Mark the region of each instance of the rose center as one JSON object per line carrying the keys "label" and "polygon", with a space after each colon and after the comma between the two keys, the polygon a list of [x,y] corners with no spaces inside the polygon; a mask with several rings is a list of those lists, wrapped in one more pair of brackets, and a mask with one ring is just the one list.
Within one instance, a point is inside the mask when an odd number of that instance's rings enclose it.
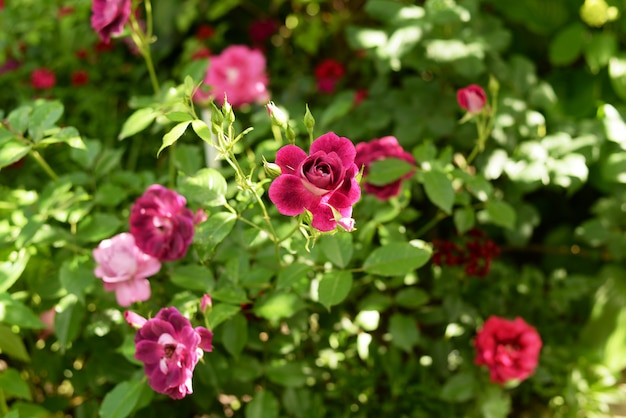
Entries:
{"label": "rose center", "polygon": [[315,169],[318,175],[325,177],[330,175],[331,171],[330,167],[326,164],[320,164],[322,165],[318,165]]}
{"label": "rose center", "polygon": [[173,357],[172,356],[175,352],[176,348],[174,345],[170,344],[169,344],[164,347],[165,357],[169,359],[169,358]]}

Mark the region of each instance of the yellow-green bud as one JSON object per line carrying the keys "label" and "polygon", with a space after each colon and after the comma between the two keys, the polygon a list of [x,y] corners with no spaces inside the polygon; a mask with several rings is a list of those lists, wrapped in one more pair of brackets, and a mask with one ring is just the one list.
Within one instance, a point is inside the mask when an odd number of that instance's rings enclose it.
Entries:
{"label": "yellow-green bud", "polygon": [[315,120],[309,109],[308,105],[306,105],[306,109],[304,117],[304,124],[307,129],[307,130],[312,131],[315,125]]}
{"label": "yellow-green bud", "polygon": [[606,22],[616,20],[620,12],[616,7],[608,5],[605,0],[586,0],[580,9],[580,15],[582,20],[588,25],[594,27],[602,27]]}
{"label": "yellow-green bud", "polygon": [[265,172],[268,176],[269,177],[273,179],[276,178],[282,174],[281,168],[277,164],[268,162],[264,159],[263,160],[263,167]]}

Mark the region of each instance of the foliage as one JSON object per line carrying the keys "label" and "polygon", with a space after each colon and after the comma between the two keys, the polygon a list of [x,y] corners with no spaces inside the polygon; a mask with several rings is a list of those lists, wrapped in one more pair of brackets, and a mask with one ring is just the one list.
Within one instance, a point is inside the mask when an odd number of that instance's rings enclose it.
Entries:
{"label": "foliage", "polygon": [[[624,215],[626,194],[626,56],[620,41],[626,34],[622,1],[375,0],[154,1],[151,19],[143,1],[134,2],[155,32],[139,50],[129,30],[104,45],[90,26],[91,0],[8,0],[0,4],[0,52],[0,171],[0,417],[140,417],[222,416],[315,418],[324,416],[475,417],[600,417],[622,401],[621,381],[626,355],[626,240]],[[192,394],[176,402],[147,385],[141,363],[135,359],[134,330],[124,320],[125,310],[95,276],[92,251],[103,240],[127,231],[131,205],[155,182],[178,191],[192,210],[204,210],[208,219],[196,225],[192,247],[185,257],[168,263],[151,279],[152,296],[128,309],[151,318],[163,307],[174,306],[194,323],[213,330],[213,348],[195,367]],[[309,213],[291,217],[280,214],[268,196],[278,148],[292,143],[307,151],[314,138],[331,131],[356,143],[392,135],[415,158],[415,168],[397,196],[385,201],[363,192],[353,209],[356,230],[322,233],[310,227]],[[475,364],[475,334],[490,315],[523,319],[537,329],[543,344],[536,372],[524,381],[499,385],[489,381],[489,371]],[[236,43],[259,48],[265,53],[272,106],[196,103],[193,98],[213,55]],[[374,163],[362,181],[383,185],[405,177],[411,167],[384,160]],[[488,100],[481,114],[468,116],[456,101],[456,91],[472,84],[483,86]],[[316,67],[329,58],[337,62],[331,92],[318,90]],[[32,70],[45,67],[55,73],[55,86],[40,90],[31,83]],[[483,275],[467,267],[470,260],[489,262]],[[272,30],[268,37],[250,31],[261,23]],[[199,305],[205,293],[213,299],[207,312]]]}

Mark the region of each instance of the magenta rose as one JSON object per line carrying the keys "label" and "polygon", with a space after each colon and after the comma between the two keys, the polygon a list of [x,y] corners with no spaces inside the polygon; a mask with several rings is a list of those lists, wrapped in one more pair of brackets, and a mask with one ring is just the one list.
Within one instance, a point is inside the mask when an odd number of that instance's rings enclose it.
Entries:
{"label": "magenta rose", "polygon": [[92,7],[91,26],[97,33],[103,42],[109,43],[112,36],[121,34],[130,16],[131,10],[131,0],[93,0]]}
{"label": "magenta rose", "polygon": [[308,209],[313,215],[312,226],[321,231],[332,231],[340,220],[342,226],[352,230],[353,225],[351,221],[352,205],[360,198],[360,189],[356,179],[359,169],[355,163],[356,149],[350,140],[330,132],[317,138],[310,147],[310,155],[295,145],[287,145],[278,150],[275,163],[280,167],[281,173],[272,183],[269,189],[269,197],[281,214],[289,216],[299,215]]}
{"label": "magenta rose", "polygon": [[514,320],[509,320],[496,316],[491,316],[485,322],[482,329],[478,331],[474,344],[476,351],[475,364],[480,365],[486,365],[489,369],[492,382],[500,384],[504,384],[511,380],[524,380],[533,373],[537,365],[542,343],[540,336],[534,327],[527,324],[522,318],[518,317]]}
{"label": "magenta rose", "polygon": [[[373,162],[389,158],[393,158],[403,160],[415,166],[415,161],[412,155],[404,150],[395,137],[391,136],[387,136],[382,138],[356,144],[356,157],[355,162],[359,168],[363,166],[363,175],[365,179],[370,172],[370,167]],[[411,178],[414,173],[414,169],[400,178],[388,184],[382,185],[376,185],[369,183],[364,183],[365,192],[372,194],[381,200],[387,200],[392,197],[397,196],[400,192],[402,181]]]}
{"label": "magenta rose", "polygon": [[198,362],[203,355],[203,351],[212,352],[212,342],[213,332],[203,327],[193,328],[189,320],[182,315],[175,307],[162,308],[153,319],[146,319],[132,312],[125,312],[125,319],[132,326],[138,328],[134,341],[136,349],[135,358],[144,363],[144,370],[148,378],[148,383],[156,392],[168,395],[173,399],[182,399],[188,394],[193,393],[192,384],[193,371]]}
{"label": "magenta rose", "polygon": [[457,91],[457,101],[460,107],[466,110],[470,113],[480,113],[484,107],[486,103],[486,94],[483,88],[475,84],[473,84],[468,86]]}
{"label": "magenta rose", "polygon": [[143,252],[136,246],[134,237],[128,233],[121,233],[109,239],[103,240],[93,251],[94,259],[98,264],[94,272],[95,276],[102,279],[106,291],[115,291],[117,302],[122,306],[128,306],[135,302],[148,300],[151,294],[150,284],[147,278],[157,273],[161,267],[159,260]]}
{"label": "magenta rose", "polygon": [[186,207],[186,199],[174,191],[157,184],[147,188],[144,194],[137,199],[132,206],[130,217],[130,232],[135,238],[137,246],[144,252],[162,261],[171,261],[179,259],[185,256],[189,247],[193,241],[195,216],[193,212]]}
{"label": "magenta rose", "polygon": [[236,107],[253,103],[266,103],[269,99],[269,94],[267,90],[268,78],[266,71],[266,59],[260,51],[243,45],[233,45],[223,50],[220,55],[211,56],[204,83],[209,89],[208,93],[200,90],[195,93],[194,100],[202,102],[211,99],[222,105],[225,93],[229,103]]}

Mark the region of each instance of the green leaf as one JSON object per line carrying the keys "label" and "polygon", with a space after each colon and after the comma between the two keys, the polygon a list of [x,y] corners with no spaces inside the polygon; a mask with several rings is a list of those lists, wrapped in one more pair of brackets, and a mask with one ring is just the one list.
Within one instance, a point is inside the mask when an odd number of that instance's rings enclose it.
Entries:
{"label": "green leaf", "polygon": [[346,91],[336,95],[331,103],[325,109],[320,118],[320,122],[321,127],[327,127],[332,122],[346,115],[354,107],[354,92]]}
{"label": "green leaf", "polygon": [[174,122],[191,122],[193,119],[193,115],[190,114],[186,112],[173,111],[175,112],[170,112],[166,114],[165,113],[166,118]]}
{"label": "green leaf", "polygon": [[346,233],[339,233],[337,234],[323,236],[319,241],[319,247],[328,260],[337,266],[342,268],[346,267],[349,263],[354,251],[352,240],[352,234]]}
{"label": "green leaf", "polygon": [[268,367],[265,373],[269,380],[277,384],[287,387],[301,387],[305,385],[307,377],[304,371],[304,365],[300,363],[283,362],[279,362]]}
{"label": "green leaf", "polygon": [[46,101],[44,102],[38,102],[35,107],[30,117],[28,128],[29,135],[34,142],[39,142],[43,137],[45,131],[55,126],[55,124],[63,114],[64,108],[60,101]]}
{"label": "green leaf", "polygon": [[279,418],[279,402],[272,393],[263,389],[256,393],[253,399],[245,406],[245,418]]}
{"label": "green leaf", "polygon": [[30,362],[30,358],[22,340],[19,336],[12,332],[10,328],[0,324],[0,353],[3,353],[19,361]]}
{"label": "green leaf", "polygon": [[85,314],[85,306],[78,302],[78,298],[72,294],[68,294],[61,299],[57,304],[54,327],[56,335],[61,346],[61,352],[64,352],[77,337],[81,329],[81,324]]}
{"label": "green leaf", "polygon": [[585,47],[584,55],[587,63],[592,73],[596,74],[609,63],[610,59],[614,56],[618,49],[618,45],[616,37],[613,33],[605,32],[594,32],[590,42]]}
{"label": "green leaf", "polygon": [[13,368],[9,368],[0,373],[0,387],[8,396],[28,400],[32,400],[32,396],[29,387],[20,374],[19,371]]}
{"label": "green leaf", "polygon": [[495,385],[490,385],[485,387],[481,394],[479,401],[480,408],[483,418],[504,418],[508,417],[511,411],[511,396],[502,388]]}
{"label": "green leaf", "polygon": [[375,161],[370,164],[367,177],[364,180],[368,183],[378,186],[386,185],[400,179],[407,174],[414,170],[414,165],[404,160],[397,158],[386,158],[386,159]]}
{"label": "green leaf", "polygon": [[122,127],[121,131],[118,136],[118,139],[121,140],[136,134],[146,128],[154,121],[158,114],[154,109],[150,108],[142,108],[137,110],[132,114],[129,117],[124,123]]}
{"label": "green leaf", "polygon": [[414,287],[410,287],[402,289],[396,294],[395,299],[396,304],[403,307],[411,308],[415,308],[423,305],[427,303],[430,299],[429,295],[424,290]]}
{"label": "green leaf", "polygon": [[9,113],[7,117],[7,122],[12,131],[17,132],[20,134],[24,134],[27,130],[32,110],[32,107],[28,106],[21,106]]}
{"label": "green leaf", "polygon": [[204,206],[222,206],[226,201],[225,197],[227,188],[226,180],[220,172],[212,168],[205,168],[198,171],[194,176],[184,177],[180,178],[178,183],[180,193],[190,200]]}
{"label": "green leaf", "polygon": [[610,58],[609,63],[609,75],[612,86],[615,92],[622,100],[626,100],[626,53],[620,53]]}
{"label": "green leaf", "polygon": [[506,228],[510,229],[514,229],[516,222],[516,215],[515,211],[512,206],[507,203],[503,201],[490,200],[485,203],[486,212],[490,221],[496,225]]}
{"label": "green leaf", "polygon": [[549,46],[548,53],[551,64],[563,66],[573,63],[580,55],[589,37],[589,33],[586,27],[581,22],[576,22],[569,25],[556,34]]}
{"label": "green leaf", "polygon": [[131,381],[124,381],[117,384],[103,399],[99,412],[99,416],[102,418],[125,418],[132,413],[140,398],[144,387],[144,382],[140,380],[133,380]]}
{"label": "green leaf", "polygon": [[423,241],[416,240],[412,243],[400,242],[393,242],[378,248],[371,252],[364,262],[363,267],[366,273],[386,276],[395,276],[407,274],[424,265],[430,259],[431,253],[431,249],[427,247]]}
{"label": "green leaf", "polygon": [[0,321],[8,325],[16,325],[20,327],[27,328],[40,329],[44,328],[44,324],[40,321],[38,316],[28,307],[21,302],[12,298],[11,294],[5,293],[0,293]]}
{"label": "green leaf", "polygon": [[0,263],[0,292],[5,292],[17,281],[25,269],[30,258],[30,254],[27,248],[23,248],[18,251],[14,251],[9,255],[8,260]]}
{"label": "green leaf", "polygon": [[454,224],[459,235],[461,235],[474,227],[475,223],[475,214],[474,210],[470,207],[464,207],[455,209],[453,216]]}
{"label": "green leaf", "polygon": [[201,265],[191,264],[193,265],[186,265],[178,266],[173,271],[171,275],[171,281],[176,285],[189,290],[196,290],[205,293],[210,293],[213,289],[215,285],[215,280],[212,271]]}
{"label": "green leaf", "polygon": [[190,123],[190,121],[184,121],[176,125],[168,132],[164,135],[162,140],[162,144],[157,153],[157,157],[159,156],[162,150],[172,145],[183,135]]}
{"label": "green leaf", "polygon": [[229,212],[220,212],[211,215],[206,221],[198,225],[194,237],[194,245],[202,259],[209,258],[213,253],[217,245],[223,241],[233,229],[237,219],[237,215]]}
{"label": "green leaf", "polygon": [[477,388],[477,384],[476,380],[472,374],[468,372],[461,372],[451,377],[442,387],[440,396],[444,401],[451,402],[464,402],[469,400],[476,395]]}
{"label": "green leaf", "polygon": [[310,280],[309,277],[309,273],[314,269],[310,265],[298,262],[295,262],[280,270],[277,277],[276,288],[279,289],[308,289]]}
{"label": "green leaf", "polygon": [[190,123],[192,123],[192,128],[201,139],[207,143],[213,145],[213,136],[211,131],[208,125],[202,120],[194,120]]}
{"label": "green leaf", "polygon": [[296,295],[292,293],[280,292],[265,293],[254,305],[254,312],[257,316],[262,317],[271,321],[277,321],[284,318],[289,318],[298,310],[304,307],[302,300]]}
{"label": "green leaf", "polygon": [[438,170],[431,170],[422,173],[424,186],[426,194],[430,201],[447,213],[450,214],[453,206],[455,194],[451,179],[443,172]]}
{"label": "green leaf", "polygon": [[81,263],[77,258],[64,261],[59,270],[59,276],[60,282],[63,287],[68,293],[76,295],[81,302],[84,302],[84,294],[88,287],[94,284],[96,280],[92,268],[88,268],[85,263]]}
{"label": "green leaf", "polygon": [[51,136],[43,139],[38,143],[43,144],[67,143],[70,147],[78,149],[86,150],[86,145],[80,136],[76,128],[72,127],[65,127],[61,129],[56,133]]}
{"label": "green leaf", "polygon": [[248,334],[247,327],[247,319],[241,314],[236,314],[226,322],[224,324],[221,341],[227,351],[234,357],[238,357],[241,353],[247,341]]}
{"label": "green leaf", "polygon": [[318,292],[318,296],[319,302],[323,304],[327,309],[342,302],[348,295],[352,287],[353,281],[352,273],[348,271],[335,271],[324,274],[319,283]]}
{"label": "green leaf", "polygon": [[109,238],[115,234],[122,225],[123,223],[116,215],[109,213],[92,213],[86,217],[78,224],[77,228],[78,232],[77,236],[81,239],[82,242],[97,242]]}
{"label": "green leaf", "polygon": [[214,330],[221,323],[235,315],[242,310],[239,305],[232,305],[224,303],[220,303],[213,306],[207,318],[210,325]]}
{"label": "green leaf", "polygon": [[389,331],[391,335],[391,340],[392,344],[407,352],[411,352],[413,348],[419,341],[420,335],[415,318],[397,313],[392,315],[389,321]]}
{"label": "green leaf", "polygon": [[31,151],[31,146],[21,142],[17,139],[9,139],[8,141],[0,143],[0,169],[4,167],[8,166],[18,161],[27,155]]}

